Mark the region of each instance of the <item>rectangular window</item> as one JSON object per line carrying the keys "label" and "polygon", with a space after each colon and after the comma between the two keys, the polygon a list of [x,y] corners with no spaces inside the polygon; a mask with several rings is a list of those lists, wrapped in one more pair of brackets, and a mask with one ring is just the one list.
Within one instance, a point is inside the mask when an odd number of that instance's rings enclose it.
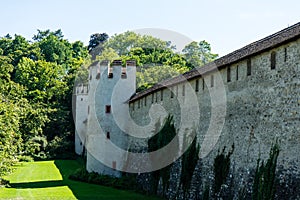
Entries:
{"label": "rectangular window", "polygon": [[154,103],[154,93],[152,93],[151,102]]}
{"label": "rectangular window", "polygon": [[155,102],[159,101],[158,100],[158,92],[156,92],[155,95]]}
{"label": "rectangular window", "polygon": [[271,61],[271,70],[275,69],[276,67],[276,52],[271,52],[270,63]]}
{"label": "rectangular window", "polygon": [[173,86],[170,91],[171,98],[175,97],[174,96],[173,89]]}
{"label": "rectangular window", "polygon": [[147,97],[145,97],[144,101],[144,105],[147,106]]}
{"label": "rectangular window", "polygon": [[239,66],[237,64],[236,71],[236,80],[240,79],[239,78]]}
{"label": "rectangular window", "polygon": [[206,89],[205,88],[205,80],[203,76],[202,81],[202,90]]}
{"label": "rectangular window", "polygon": [[163,90],[161,90],[161,101],[163,101]]}
{"label": "rectangular window", "polygon": [[284,62],[288,61],[287,60],[287,48],[284,48]]}
{"label": "rectangular window", "polygon": [[132,105],[132,109],[134,112],[135,108],[135,102],[133,102]]}
{"label": "rectangular window", "polygon": [[113,78],[113,69],[110,65],[110,67],[108,67],[108,78]]}
{"label": "rectangular window", "polygon": [[100,78],[100,73],[97,73],[96,78],[98,81]]}
{"label": "rectangular window", "polygon": [[185,85],[182,85],[182,96],[185,96]]}
{"label": "rectangular window", "polygon": [[214,87],[214,77],[215,76],[211,75],[211,87]]}
{"label": "rectangular window", "polygon": [[227,68],[227,82],[230,82],[231,80],[231,69],[229,65]]}
{"label": "rectangular window", "polygon": [[109,141],[110,137],[110,132],[107,132],[106,135],[106,137]]}
{"label": "rectangular window", "polygon": [[114,169],[115,171],[116,167],[116,161],[112,161],[112,169]]}
{"label": "rectangular window", "polygon": [[111,113],[111,105],[106,105],[105,110],[106,113]]}
{"label": "rectangular window", "polygon": [[247,76],[250,76],[251,74],[251,59],[248,59],[247,62]]}
{"label": "rectangular window", "polygon": [[97,73],[96,78],[97,80],[100,79],[100,71],[101,70],[97,69]]}
{"label": "rectangular window", "polygon": [[121,70],[121,77],[122,79],[126,79],[127,77],[126,71],[126,67],[122,67]]}
{"label": "rectangular window", "polygon": [[195,91],[198,92],[199,90],[199,80],[198,78],[195,82]]}

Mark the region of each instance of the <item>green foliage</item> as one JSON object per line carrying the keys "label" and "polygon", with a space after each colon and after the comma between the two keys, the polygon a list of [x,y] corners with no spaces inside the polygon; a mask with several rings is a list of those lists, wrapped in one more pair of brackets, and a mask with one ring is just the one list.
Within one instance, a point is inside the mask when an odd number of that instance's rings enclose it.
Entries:
{"label": "green foliage", "polygon": [[255,200],[270,200],[274,199],[275,195],[275,189],[274,184],[275,180],[275,176],[277,161],[278,156],[280,151],[279,146],[276,142],[271,148],[269,155],[269,157],[266,164],[264,164],[263,160],[261,163],[259,158],[257,164],[257,166],[254,179],[252,199]]}
{"label": "green foliage", "polygon": [[155,66],[147,68],[141,68],[141,71],[140,71],[136,73],[137,85],[137,92],[151,87],[157,83],[164,80],[174,77],[180,74],[181,74],[180,71],[170,66],[165,66]]}
{"label": "green foliage", "polygon": [[[191,135],[186,135],[185,133],[184,138],[183,149],[187,149],[184,153],[182,157],[182,166],[180,180],[180,185],[181,185],[184,192],[184,197],[186,197],[186,195],[190,187],[193,174],[196,166],[199,159],[199,155],[200,147],[198,143],[197,145],[197,138],[196,133],[194,130]],[[191,143],[191,138],[193,138],[193,140]],[[186,147],[186,145],[190,145],[191,146]]]}
{"label": "green foliage", "polygon": [[[74,128],[72,116],[72,95],[73,85],[77,71],[87,58],[89,59],[87,48],[79,41],[71,43],[65,39],[60,30],[53,32],[49,30],[43,31],[39,30],[37,35],[34,36],[34,41],[27,41],[24,37],[17,35],[13,37],[8,35],[0,38],[0,176],[9,171],[13,163],[25,157],[30,156],[36,159],[43,159],[55,154],[51,148],[56,145],[55,149],[63,155],[64,150],[69,151],[73,147],[65,142],[54,142],[64,140],[69,144],[73,143],[73,138]],[[56,147],[60,145],[65,147],[62,148]]]}
{"label": "green foliage", "polygon": [[230,167],[230,157],[233,153],[234,149],[234,143],[232,146],[231,152],[230,150],[226,155],[225,152],[226,147],[224,147],[221,153],[217,155],[215,159],[214,160],[214,189],[215,193],[218,193],[220,191],[222,183],[223,184],[224,184],[229,173]]}
{"label": "green foliage", "polygon": [[[165,155],[173,156],[169,154],[175,152],[166,152],[161,149],[162,148],[171,142],[171,140],[176,139],[175,143],[176,143],[178,148],[179,148],[178,139],[175,127],[173,123],[173,117],[169,115],[166,119],[164,123],[164,126],[159,130],[160,126],[157,122],[156,127],[156,128],[155,132],[159,132],[157,134],[151,137],[148,141],[148,152],[159,150],[161,151],[160,155],[156,155],[158,156],[162,156],[153,160],[163,160]],[[152,179],[152,191],[155,195],[156,194],[160,178],[162,179],[163,191],[164,195],[169,185],[170,173],[171,168],[173,164],[171,164],[159,170],[155,171],[151,173]]]}
{"label": "green foliage", "polygon": [[138,67],[137,78],[137,85],[138,91],[146,89],[163,80],[174,77],[187,71],[197,66],[197,67],[207,63],[213,60],[218,56],[215,54],[211,53],[210,44],[205,41],[198,42],[193,42],[185,47],[182,54],[174,52],[175,47],[171,45],[171,41],[165,41],[151,36],[138,34],[133,32],[128,31],[122,34],[116,34],[104,43],[104,49],[98,57],[97,55],[97,60],[108,60],[121,59],[124,64],[126,60],[135,60]]}
{"label": "green foliage", "polygon": [[133,174],[123,176],[120,178],[118,178],[106,175],[102,175],[95,172],[90,172],[92,173],[87,172],[85,168],[81,168],[79,169],[78,169],[73,173],[69,176],[70,179],[84,182],[96,184],[111,187],[118,189],[133,190],[138,191],[139,187],[136,181],[136,176]]}
{"label": "green foliage", "polygon": [[139,47],[143,48],[160,49],[164,49],[168,48],[168,42],[159,39],[148,35],[142,35],[131,31],[127,31],[127,32],[120,34],[116,34],[111,37],[105,44],[105,48],[109,47],[114,49],[120,56],[123,55],[127,55],[130,51],[132,48]]}
{"label": "green foliage", "polygon": [[188,62],[188,66],[191,68],[196,68],[201,66],[207,63],[211,62],[218,57],[218,54],[214,54],[211,52],[211,48],[209,43],[204,40],[198,43],[194,41],[187,45],[182,51],[184,54],[184,56]]}

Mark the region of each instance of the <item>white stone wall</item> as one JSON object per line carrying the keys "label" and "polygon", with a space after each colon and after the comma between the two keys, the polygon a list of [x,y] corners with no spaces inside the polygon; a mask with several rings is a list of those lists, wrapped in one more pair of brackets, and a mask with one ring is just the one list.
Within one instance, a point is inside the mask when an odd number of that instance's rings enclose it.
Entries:
{"label": "white stone wall", "polygon": [[82,86],[78,86],[75,88],[76,108],[75,125],[76,129],[75,130],[75,152],[78,156],[83,154],[86,138],[87,127],[88,107],[88,86],[86,86],[80,85]]}
{"label": "white stone wall", "polygon": [[[91,66],[90,71],[92,78],[90,81],[90,85],[89,102],[90,110],[88,122],[88,133],[87,156],[87,170],[119,177],[121,174],[120,170],[124,167],[125,163],[128,146],[128,137],[126,133],[126,122],[128,119],[125,114],[130,112],[127,101],[135,93],[136,66],[126,66],[126,78],[121,78],[122,66],[117,63],[113,63],[112,70],[113,75],[110,79],[108,76],[108,62],[105,66],[101,64],[100,69],[100,75],[99,79],[96,79],[96,75],[99,71],[99,66]],[[106,109],[107,105],[111,107],[110,113],[107,113]]]}

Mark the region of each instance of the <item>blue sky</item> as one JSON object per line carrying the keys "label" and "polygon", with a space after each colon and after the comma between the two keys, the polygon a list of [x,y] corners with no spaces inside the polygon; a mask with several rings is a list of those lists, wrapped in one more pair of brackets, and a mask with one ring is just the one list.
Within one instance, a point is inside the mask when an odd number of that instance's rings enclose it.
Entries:
{"label": "blue sky", "polygon": [[0,31],[0,36],[4,36],[8,33],[13,34],[18,33],[31,40],[33,35],[37,33],[37,29],[44,30],[49,29],[53,30],[62,29],[65,37],[71,41],[81,40],[87,44],[91,34],[105,32],[110,35],[136,29],[151,28],[168,29],[184,35],[196,41],[207,40],[212,46],[212,52],[224,55],[255,41],[296,23],[300,21],[300,0],[273,1],[269,0],[253,0],[249,1],[233,0],[208,0],[204,1],[198,0],[125,0],[108,0],[104,1],[98,0],[53,0],[49,1],[31,0],[7,0],[1,2],[0,22],[1,26]]}

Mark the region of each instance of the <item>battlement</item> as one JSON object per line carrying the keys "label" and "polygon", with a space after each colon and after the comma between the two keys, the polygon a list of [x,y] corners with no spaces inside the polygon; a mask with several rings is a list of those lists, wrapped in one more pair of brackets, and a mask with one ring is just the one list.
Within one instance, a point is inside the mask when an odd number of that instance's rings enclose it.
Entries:
{"label": "battlement", "polygon": [[75,91],[76,95],[87,95],[89,91],[89,87],[90,86],[86,85],[81,84],[81,85],[76,86]]}
{"label": "battlement", "polygon": [[[95,80],[99,80],[101,76],[104,77],[111,79],[115,77],[122,77],[120,78],[125,79],[127,78],[127,74],[130,73],[132,67],[136,67],[136,63],[134,60],[130,60],[126,61],[126,65],[124,66],[122,65],[122,61],[120,60],[115,60],[110,64],[111,63],[107,60],[104,60],[100,62],[98,61],[94,62],[89,68],[89,80],[91,81],[97,79]],[[107,73],[107,76],[105,76],[105,73]],[[104,71],[108,70],[107,71],[107,72]]]}

